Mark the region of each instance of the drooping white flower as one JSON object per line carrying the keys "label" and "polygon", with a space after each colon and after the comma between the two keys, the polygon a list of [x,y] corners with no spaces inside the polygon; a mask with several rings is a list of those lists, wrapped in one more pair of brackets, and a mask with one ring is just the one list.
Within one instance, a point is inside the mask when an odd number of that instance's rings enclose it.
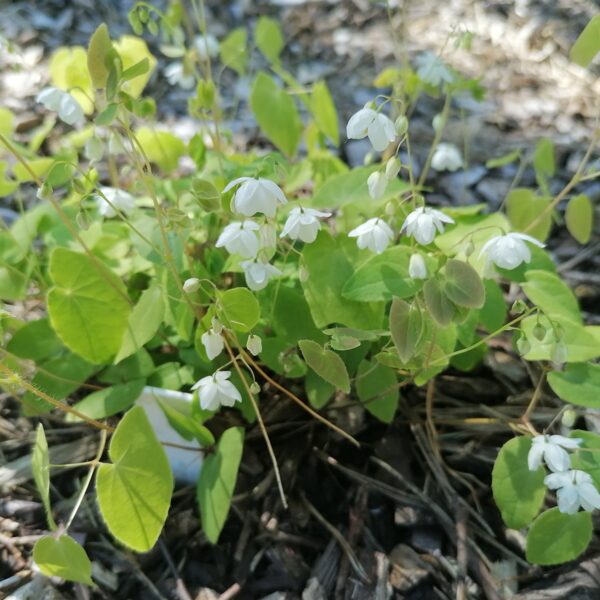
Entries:
{"label": "drooping white flower", "polygon": [[314,242],[320,229],[321,225],[319,218],[326,218],[332,215],[328,212],[323,212],[315,209],[299,207],[293,207],[289,214],[280,237],[288,236],[293,240],[299,239],[306,243],[310,243]]}
{"label": "drooping white flower", "polygon": [[455,220],[438,210],[427,207],[419,207],[409,214],[403,224],[401,229],[401,233],[406,232],[407,235],[414,237],[417,242],[423,245],[429,245],[434,239],[437,232],[444,233],[444,223],[453,224]]}
{"label": "drooping white flower", "polygon": [[532,440],[532,445],[528,455],[528,467],[530,471],[535,471],[541,466],[542,461],[554,472],[560,472],[568,470],[571,465],[570,457],[566,449],[577,449],[583,441],[579,438],[570,438],[559,435],[537,435]]}
{"label": "drooping white flower", "polygon": [[250,353],[254,356],[258,356],[262,351],[262,340],[258,335],[252,334],[247,338],[246,347]]}
{"label": "drooping white flower", "polygon": [[205,60],[208,58],[215,58],[219,53],[219,42],[215,36],[211,34],[207,34],[206,36],[201,35],[197,35],[194,40],[194,45],[200,59]]}
{"label": "drooping white flower", "polygon": [[432,53],[428,52],[419,56],[416,61],[418,65],[417,74],[421,80],[433,86],[438,86],[443,83],[451,83],[455,80],[452,71],[446,65],[440,57]]}
{"label": "drooping white flower", "polygon": [[421,254],[416,253],[411,255],[409,262],[409,274],[411,278],[416,279],[427,279],[427,270],[425,260]]}
{"label": "drooping white flower", "polygon": [[592,511],[600,508],[600,494],[595,486],[592,478],[587,472],[579,470],[568,470],[568,471],[553,473],[546,476],[544,482],[549,489],[557,490],[557,500],[559,511],[568,514],[573,514],[577,512],[580,506],[587,511]]}
{"label": "drooping white flower", "polygon": [[83,119],[84,115],[82,107],[72,95],[64,91],[54,87],[48,87],[39,92],[35,100],[42,104],[47,109],[58,113],[58,117],[70,126]]}
{"label": "drooping white flower", "polygon": [[233,222],[226,226],[216,242],[216,248],[225,247],[229,253],[238,255],[244,258],[252,258],[256,257],[259,247],[259,239],[256,233],[259,229],[259,225],[250,219],[247,219],[242,222]]}
{"label": "drooping white flower", "polygon": [[231,182],[224,188],[223,192],[227,192],[235,186],[239,185],[233,199],[232,207],[234,211],[246,216],[252,216],[257,213],[262,213],[269,217],[274,217],[277,207],[281,204],[286,204],[287,200],[282,190],[273,181],[262,178],[241,177]]}
{"label": "drooping white flower", "polygon": [[269,263],[256,260],[242,261],[240,265],[244,271],[246,283],[249,289],[256,291],[264,289],[268,284],[271,278],[282,275],[281,271]]}
{"label": "drooping white flower", "polygon": [[193,277],[195,278],[190,278],[186,279],[182,286],[185,293],[193,293],[197,291],[200,287],[200,279]]}
{"label": "drooping white flower", "polygon": [[459,149],[455,145],[447,143],[439,143],[436,147],[431,162],[431,167],[438,171],[443,171],[445,170],[454,172],[463,166],[463,160]]}
{"label": "drooping white flower", "polygon": [[371,108],[365,107],[354,114],[349,120],[347,124],[346,132],[349,139],[361,139],[368,136],[373,147],[376,151],[381,152],[386,149],[388,145],[396,139],[396,132],[394,124],[387,116]]}
{"label": "drooping white flower", "polygon": [[224,346],[224,341],[220,332],[217,332],[211,328],[202,334],[201,341],[204,347],[209,360],[212,360],[222,353]]}
{"label": "drooping white flower", "polygon": [[111,187],[100,187],[101,194],[96,194],[96,201],[98,209],[101,215],[107,218],[111,218],[117,215],[117,209],[121,212],[128,214],[132,212],[135,207],[135,201],[133,196],[126,191]]}
{"label": "drooping white flower", "polygon": [[384,174],[379,171],[375,171],[367,178],[367,183],[369,194],[372,199],[377,199],[382,197],[385,192],[387,186],[388,180]]}
{"label": "drooping white flower", "polygon": [[508,269],[514,269],[524,262],[529,263],[531,259],[531,251],[525,243],[527,241],[541,248],[545,246],[542,242],[528,235],[520,233],[509,233],[504,235],[496,236],[487,241],[482,248],[479,255],[487,254],[488,264],[493,263],[501,268]]}
{"label": "drooping white flower", "polygon": [[222,406],[232,406],[237,402],[241,402],[242,399],[240,393],[234,385],[228,380],[231,375],[231,371],[217,371],[211,376],[204,377],[191,387],[193,391],[197,389],[201,408],[204,410],[216,411]]}
{"label": "drooping white flower", "polygon": [[349,232],[348,237],[357,237],[357,246],[362,249],[367,248],[378,254],[382,253],[393,239],[393,231],[386,222],[379,218],[372,218]]}
{"label": "drooping white flower", "polygon": [[171,86],[178,86],[185,90],[190,90],[194,88],[196,80],[193,74],[187,72],[183,62],[173,62],[166,66],[164,70],[164,75]]}

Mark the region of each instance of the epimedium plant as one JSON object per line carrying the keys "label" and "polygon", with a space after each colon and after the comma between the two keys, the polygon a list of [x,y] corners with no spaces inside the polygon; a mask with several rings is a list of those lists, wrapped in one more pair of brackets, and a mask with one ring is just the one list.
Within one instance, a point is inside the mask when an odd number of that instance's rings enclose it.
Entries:
{"label": "epimedium plant", "polygon": [[[374,82],[383,92],[348,120],[347,138],[368,139],[374,149],[367,165],[350,170],[335,154],[340,141],[337,112],[325,81],[301,86],[282,64],[283,37],[277,22],[261,16],[252,36],[265,67],[253,76],[249,103],[260,129],[278,151],[235,153],[223,120],[218,84],[226,69],[246,77],[251,53],[247,29],[236,29],[218,43],[207,31],[202,5],[192,4],[202,36],[186,41],[183,5],[173,1],[166,13],[139,2],[129,14],[134,33],[159,37],[169,83],[190,90],[188,112],[202,124],[202,131],[184,140],[155,122],[156,103],[142,94],[158,63],[142,39],[131,35],[113,41],[105,24],[98,27],[87,47],[59,48],[50,61],[51,85],[36,98],[48,113],[27,145],[17,140],[10,111],[0,113],[0,141],[15,163],[1,162],[0,192],[23,206],[24,189],[36,185],[38,201],[0,233],[0,296],[6,305],[32,299],[46,308],[44,317],[23,321],[4,309],[0,323],[6,342],[2,350],[3,386],[20,394],[25,414],[35,416],[58,408],[72,421],[84,421],[101,432],[95,459],[75,465],[51,465],[44,429],[38,424],[32,458],[33,471],[52,533],[36,543],[33,556],[42,573],[91,584],[91,564],[84,550],[67,532],[92,482],[100,514],[115,539],[143,553],[155,546],[166,519],[175,481],[162,443],[137,399],[146,385],[195,392],[189,412],[160,404],[170,425],[185,439],[199,443],[206,455],[196,487],[200,517],[206,539],[216,542],[225,523],[243,450],[245,428],[234,425],[216,436],[211,418],[226,406],[260,427],[272,461],[282,501],[286,506],[285,485],[259,409],[263,383],[268,383],[351,443],[359,443],[318,412],[340,394],[353,398],[385,424],[393,420],[403,387],[428,385],[449,367],[469,371],[481,362],[493,337],[510,334],[519,356],[540,366],[534,394],[522,418],[510,424],[515,436],[501,448],[492,473],[493,495],[508,528],[527,529],[527,558],[535,564],[557,564],[583,553],[592,535],[591,511],[600,507],[600,435],[578,429],[565,436],[535,429],[530,419],[546,382],[566,406],[556,417],[568,429],[574,406],[598,407],[600,327],[585,325],[576,297],[560,277],[545,247],[560,200],[568,200],[565,224],[577,242],[586,243],[591,235],[592,205],[575,187],[598,174],[587,165],[598,140],[597,131],[572,181],[553,198],[548,183],[556,168],[552,142],[540,140],[531,156],[518,152],[489,161],[490,168],[516,161],[534,164],[539,189],[512,188],[497,213],[483,205],[439,209],[428,205],[425,183],[429,169],[454,171],[465,166],[460,150],[443,139],[455,96],[469,94],[478,99],[484,93],[477,81],[465,79],[439,57],[427,56],[416,66],[384,70]],[[434,139],[424,168],[416,174],[412,162],[408,115],[422,93],[445,99],[433,123]],[[89,468],[67,522],[56,523],[49,496],[51,471],[76,466]],[[598,50],[594,20],[572,49],[574,61],[587,65]],[[51,156],[39,152],[58,119],[72,128],[50,143]],[[548,504],[548,490],[556,490],[557,507],[544,509]],[[455,44],[469,44],[469,34],[453,37]],[[77,403],[65,402],[76,391]]]}

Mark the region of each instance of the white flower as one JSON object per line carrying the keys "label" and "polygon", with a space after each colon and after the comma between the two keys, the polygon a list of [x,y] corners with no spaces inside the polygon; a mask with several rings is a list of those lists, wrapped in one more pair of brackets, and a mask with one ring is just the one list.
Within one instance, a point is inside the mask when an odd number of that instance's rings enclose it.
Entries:
{"label": "white flower", "polygon": [[216,247],[225,247],[229,253],[238,255],[244,258],[252,258],[256,257],[259,247],[259,240],[255,232],[259,230],[259,225],[251,220],[247,219],[243,222],[233,222],[226,226],[216,242]]}
{"label": "white flower", "polygon": [[369,194],[372,199],[377,199],[382,197],[385,192],[387,185],[388,181],[386,177],[383,173],[379,171],[375,171],[368,177],[367,182]]}
{"label": "white flower", "polygon": [[200,280],[197,278],[189,278],[184,281],[182,288],[183,287],[184,292],[189,293],[193,293],[197,291],[200,287]]}
{"label": "white flower", "polygon": [[570,458],[566,449],[576,449],[583,441],[579,438],[569,438],[559,435],[537,435],[532,440],[532,445],[528,455],[528,467],[530,471],[534,471],[539,468],[543,460],[550,469],[555,472],[560,472],[568,470],[571,465]]}
{"label": "white flower", "polygon": [[194,88],[196,80],[192,73],[187,73],[184,64],[181,62],[173,62],[164,69],[164,74],[171,86],[178,86],[185,90],[190,90]]}
{"label": "white flower", "polygon": [[202,334],[201,341],[204,347],[209,360],[212,360],[222,353],[224,346],[224,341],[222,335],[211,328]]}
{"label": "white flower", "polygon": [[396,179],[401,169],[402,165],[401,161],[396,157],[392,157],[386,162],[385,176],[389,181]]}
{"label": "white flower", "polygon": [[440,233],[444,233],[444,223],[454,224],[454,220],[438,210],[426,207],[419,207],[408,215],[401,228],[401,233],[405,232],[409,236],[413,236],[417,242],[423,245],[428,245],[435,239],[436,231]]}
{"label": "white flower", "polygon": [[48,87],[39,92],[36,98],[37,102],[43,104],[45,108],[58,113],[58,117],[67,124],[72,125],[84,118],[84,113],[82,108],[75,98],[69,93],[54,87]]}
{"label": "white flower", "polygon": [[433,86],[438,86],[443,83],[452,83],[454,80],[454,76],[442,60],[443,59],[429,52],[418,57],[417,60],[418,65],[417,74],[421,80]]}
{"label": "white flower", "polygon": [[102,159],[105,150],[105,146],[104,141],[94,136],[89,138],[86,142],[84,150],[85,157],[92,162],[96,162]]}
{"label": "white flower", "polygon": [[194,45],[200,59],[203,60],[216,57],[219,53],[219,43],[216,37],[208,33],[206,36],[200,35],[196,36],[194,40]]}
{"label": "white flower", "polygon": [[242,398],[236,387],[228,380],[231,375],[231,371],[217,371],[211,376],[204,377],[191,387],[193,391],[197,389],[201,408],[204,410],[216,411],[222,406],[232,406],[237,402],[241,402]]}
{"label": "white flower", "polygon": [[253,334],[248,337],[246,344],[246,347],[250,353],[254,356],[258,356],[262,351],[262,341],[260,337]]}
{"label": "white flower", "polygon": [[346,131],[348,139],[361,139],[368,136],[373,147],[376,151],[381,152],[386,149],[388,145],[396,139],[396,132],[394,124],[387,116],[377,111],[370,108],[363,108],[354,114],[348,121]]}
{"label": "white flower", "polygon": [[579,470],[571,470],[563,472],[553,473],[545,477],[544,482],[550,490],[557,490],[557,499],[559,511],[563,513],[572,514],[576,513],[580,506],[587,511],[591,511],[600,508],[600,494],[594,484],[591,476],[586,472]]}
{"label": "white flower", "polygon": [[506,269],[513,269],[519,266],[523,262],[529,263],[531,259],[531,251],[525,243],[527,241],[543,248],[545,245],[536,239],[528,235],[519,233],[509,233],[504,235],[496,236],[487,241],[482,248],[479,255],[487,254],[488,263],[495,263],[498,267]]}
{"label": "white flower", "polygon": [[254,291],[258,291],[264,289],[268,284],[270,279],[273,277],[282,275],[281,271],[267,262],[253,260],[241,262],[240,265],[244,271],[246,281],[248,288]]}
{"label": "white flower", "polygon": [[463,162],[461,154],[459,150],[455,145],[447,143],[439,143],[436,147],[431,162],[431,167],[438,171],[455,171],[463,166]]}
{"label": "white flower", "polygon": [[245,216],[252,216],[257,213],[262,213],[269,217],[274,217],[277,208],[279,204],[286,204],[287,200],[282,190],[271,180],[260,178],[241,177],[231,182],[224,188],[223,192],[227,192],[235,186],[239,185],[233,199],[233,210]]}
{"label": "white flower", "polygon": [[409,263],[409,274],[411,278],[416,279],[427,279],[427,270],[425,260],[421,254],[416,253],[411,255]]}
{"label": "white flower", "polygon": [[289,214],[280,237],[288,236],[293,240],[299,239],[306,243],[314,243],[321,226],[319,218],[326,218],[332,215],[331,213],[319,211],[311,208],[294,207]]}
{"label": "white flower", "polygon": [[132,212],[135,207],[135,201],[133,196],[126,191],[111,187],[101,187],[100,191],[102,195],[96,194],[96,201],[98,209],[101,215],[107,218],[111,218],[117,215],[117,209],[121,212],[128,214]]}
{"label": "white flower", "polygon": [[379,218],[373,218],[360,225],[349,233],[348,236],[357,238],[357,246],[362,249],[367,248],[378,254],[382,253],[393,239],[393,232],[389,225]]}

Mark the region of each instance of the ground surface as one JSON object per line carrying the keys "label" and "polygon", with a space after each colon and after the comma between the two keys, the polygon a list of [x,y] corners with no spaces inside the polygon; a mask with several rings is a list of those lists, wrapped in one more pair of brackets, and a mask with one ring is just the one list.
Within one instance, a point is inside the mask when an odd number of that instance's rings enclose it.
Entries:
{"label": "ground surface", "polygon": [[[481,366],[469,374],[449,371],[427,389],[407,389],[394,424],[383,427],[356,406],[331,407],[327,413],[362,441],[358,450],[332,435],[273,392],[264,395],[263,410],[282,469],[291,508],[283,511],[259,432],[250,430],[232,513],[217,547],[210,546],[200,533],[192,488],[178,489],[161,543],[150,554],[138,557],[114,545],[100,523],[93,505],[84,505],[75,527],[94,562],[96,579],[101,585],[96,591],[32,581],[28,597],[17,591],[13,598],[301,598],[382,599],[389,597],[413,599],[474,598],[564,599],[580,600],[600,597],[600,543],[596,538],[580,561],[554,569],[531,568],[522,558],[523,540],[519,533],[505,530],[489,492],[490,471],[499,446],[509,437],[507,421],[521,414],[532,393],[531,382],[535,375],[513,352],[508,341],[497,341]],[[446,57],[458,70],[481,78],[489,93],[483,103],[464,102],[462,117],[453,122],[448,136],[462,142],[467,132],[469,165],[464,173],[439,177],[433,201],[441,204],[500,203],[516,174],[511,168],[487,170],[484,161],[547,135],[558,143],[560,168],[552,189],[559,190],[573,173],[598,109],[599,79],[569,64],[565,54],[598,5],[590,1],[484,2],[424,0],[410,3],[392,21],[411,57],[428,50],[439,52],[453,27],[475,33],[472,53],[454,52]],[[325,76],[344,119],[373,95],[371,84],[375,72],[395,63],[396,49],[384,5],[362,0],[240,2],[210,2],[210,29],[219,37],[234,26],[251,22],[259,14],[279,15],[289,41],[283,60],[302,83]],[[100,21],[107,20],[114,38],[129,30],[125,17],[130,2],[50,1],[5,3],[0,9],[2,34],[23,48],[18,57],[1,56],[0,103],[16,111],[24,137],[38,116],[32,98],[46,82],[45,62],[51,49],[64,44],[84,44]],[[35,423],[19,416],[18,403],[4,394],[0,402],[0,596],[31,580],[29,552],[43,525],[43,512],[26,466]],[[581,301],[590,322],[600,323],[599,233],[583,253],[557,225],[552,244],[553,253]],[[74,462],[93,453],[96,441],[86,428],[64,427],[59,418],[45,418],[50,446]],[[186,97],[157,75],[151,85],[165,121],[176,127],[194,127],[183,117]],[[84,473],[71,471],[52,480],[58,511],[67,513]],[[430,139],[430,121],[440,108],[434,102],[420,106],[411,123],[419,156]],[[258,135],[243,101],[229,123],[241,147]],[[248,82],[224,79],[226,106],[233,107],[248,94]],[[534,421],[542,427],[555,413],[555,400],[545,393]],[[344,145],[342,157],[353,165],[361,162],[367,149],[360,141]],[[594,200],[600,199],[600,184],[591,182],[585,190]],[[3,215],[10,219],[10,203],[3,204]],[[521,182],[531,182],[532,173],[524,172]],[[586,426],[599,427],[588,415]]]}

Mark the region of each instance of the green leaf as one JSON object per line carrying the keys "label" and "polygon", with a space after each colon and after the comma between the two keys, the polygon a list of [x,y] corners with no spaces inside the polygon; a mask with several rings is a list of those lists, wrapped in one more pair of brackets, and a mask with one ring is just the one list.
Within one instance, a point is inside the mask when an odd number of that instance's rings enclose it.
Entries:
{"label": "green leaf", "polygon": [[477,309],[483,307],[485,300],[485,289],[481,279],[475,269],[465,262],[453,259],[451,259],[446,263],[445,270],[445,276],[444,291],[446,295],[451,301],[460,306]]}
{"label": "green leaf", "polygon": [[398,298],[394,298],[390,309],[389,324],[391,335],[401,361],[405,363],[413,356],[423,337],[425,324],[421,311],[415,303],[409,305],[408,303]]}
{"label": "green leaf", "polygon": [[231,68],[241,75],[245,74],[248,57],[246,48],[247,44],[247,34],[245,28],[240,27],[234,30],[225,37],[219,44],[220,58],[223,66]]}
{"label": "green leaf", "polygon": [[246,288],[234,288],[224,292],[221,296],[219,302],[224,321],[237,331],[244,332],[249,332],[256,326],[260,318],[260,306],[254,294]]}
{"label": "green leaf", "polygon": [[485,302],[479,313],[481,323],[489,333],[496,331],[502,327],[505,323],[507,315],[507,309],[502,289],[497,282],[491,279],[484,280],[485,294]]}
{"label": "green leaf", "polygon": [[174,486],[173,476],[166,455],[151,426],[143,408],[134,406],[122,419],[116,429],[111,441],[109,454],[112,464],[103,463],[99,465],[96,481],[99,508],[106,525],[115,538],[125,545],[139,552],[146,552],[152,548],[156,542],[166,519]]}
{"label": "green leaf", "polygon": [[65,534],[58,537],[46,536],[37,541],[33,550],[33,558],[42,573],[49,577],[58,577],[71,581],[83,583],[90,586],[94,585],[91,577],[92,565],[83,548],[72,538]]}
{"label": "green leaf", "polygon": [[565,217],[566,226],[570,234],[581,244],[587,244],[591,237],[593,227],[594,213],[593,207],[589,197],[584,194],[580,194],[571,198],[566,208]]}
{"label": "green leaf", "polygon": [[179,159],[186,152],[186,147],[183,141],[175,135],[167,131],[157,130],[147,127],[143,127],[137,130],[135,134],[148,159],[152,162],[157,164],[162,171],[169,173],[177,168]]}
{"label": "green leaf", "polygon": [[94,88],[88,69],[87,50],[80,46],[58,48],[51,57],[49,69],[53,86],[69,92],[82,107],[86,114],[91,114],[94,108],[93,99],[95,95]]}
{"label": "green leaf", "polygon": [[455,308],[453,304],[445,294],[442,287],[438,281],[433,279],[426,282],[423,289],[425,302],[431,314],[438,324],[444,326],[449,325],[455,315]]}
{"label": "green leaf", "polygon": [[527,458],[532,443],[530,437],[520,436],[508,441],[501,449],[496,459],[492,473],[492,489],[495,501],[507,526],[514,529],[518,529],[528,526],[538,513],[543,504],[546,491],[544,483],[545,472],[542,466],[533,472],[529,470]]}
{"label": "green leaf", "polygon": [[162,401],[157,398],[157,401],[165,416],[170,426],[185,439],[189,441],[194,439],[198,441],[201,446],[211,446],[215,444],[215,439],[210,430],[195,419],[189,415],[183,413],[167,403]]}
{"label": "green leaf", "polygon": [[38,361],[48,358],[59,353],[64,348],[50,325],[49,319],[43,318],[34,321],[30,321],[14,333],[7,345],[6,349],[13,354],[21,358]]}
{"label": "green leaf", "polygon": [[392,423],[399,401],[399,392],[397,386],[397,377],[391,369],[375,362],[364,360],[359,365],[356,378],[356,388],[357,394],[367,411],[383,422]]}
{"label": "green leaf", "polygon": [[154,337],[160,326],[163,320],[165,312],[165,307],[161,287],[156,284],[150,287],[143,292],[131,313],[128,320],[128,325],[122,340],[121,346],[114,360],[115,364],[135,353]]}
{"label": "green leaf", "polygon": [[[588,431],[580,430],[574,430],[570,432],[569,437],[582,439],[583,441],[580,447],[571,457],[572,468],[586,471],[593,479],[596,487],[600,487],[600,435]],[[584,450],[589,448],[591,451]]]}
{"label": "green leaf", "polygon": [[118,110],[118,104],[112,103],[107,105],[107,106],[103,111],[99,113],[95,120],[95,123],[100,126],[105,126],[110,125],[115,118]]}
{"label": "green leaf", "polygon": [[323,379],[346,393],[350,393],[350,381],[346,365],[339,355],[332,351],[325,349],[315,342],[311,340],[300,340],[298,344],[302,353],[304,359],[309,367]]}
{"label": "green leaf", "polygon": [[150,69],[150,62],[148,58],[149,57],[145,57],[139,61],[123,71],[121,76],[124,82],[135,78],[139,76],[147,73]]}
{"label": "green leaf", "polygon": [[586,68],[600,51],[600,15],[596,15],[591,19],[577,39],[570,52],[570,59],[577,64]]}
{"label": "green leaf", "polygon": [[[125,383],[118,384],[92,393],[74,405],[77,410],[87,416],[94,419],[102,419],[116,414],[132,406],[142,392],[146,381],[145,379],[134,379]],[[73,421],[79,421],[78,417],[69,416],[68,420]]]}
{"label": "green leaf", "polygon": [[541,185],[548,178],[552,177],[555,172],[555,155],[553,142],[547,138],[542,138],[537,142],[534,153],[533,160],[533,165]]}
{"label": "green leaf", "polygon": [[361,329],[377,329],[382,325],[384,305],[378,302],[362,303],[343,298],[342,292],[346,283],[354,273],[354,257],[356,253],[356,246],[351,239],[334,238],[325,231],[321,231],[314,243],[305,245],[302,254],[302,260],[308,272],[308,279],[302,285],[315,325],[322,328],[334,323]]}
{"label": "green leaf", "polygon": [[339,134],[338,117],[334,102],[325,81],[318,81],[313,87],[310,99],[310,109],[317,125],[321,132],[329,138],[336,146],[339,145]]}
{"label": "green leaf", "polygon": [[52,326],[67,347],[90,362],[96,364],[108,362],[118,351],[127,325],[130,309],[125,288],[120,279],[104,265],[99,265],[86,255],[63,248],[57,247],[50,256],[49,272],[54,285],[48,294],[48,309]]}
{"label": "green leaf", "polygon": [[[295,346],[300,339],[304,338],[308,338],[318,341],[324,342],[326,337],[315,325],[308,305],[303,294],[285,286],[279,286],[272,310],[272,325],[278,336],[286,341],[289,346]],[[293,314],[293,318],[289,317]]]}
{"label": "green leaf", "polygon": [[284,41],[282,33],[278,23],[273,19],[265,16],[261,16],[256,24],[255,35],[255,41],[258,48],[268,61],[274,63],[278,63],[280,54],[284,46]]}
{"label": "green leaf", "polygon": [[105,88],[109,71],[108,66],[111,53],[113,49],[107,25],[103,22],[93,34],[90,39],[87,52],[87,62],[88,70],[95,88]]}
{"label": "green leaf", "polygon": [[311,405],[318,410],[324,407],[329,401],[334,394],[336,389],[334,386],[324,380],[313,371],[309,369],[306,374],[304,382],[306,395]]}
{"label": "green leaf", "polygon": [[567,365],[564,371],[553,371],[548,374],[548,383],[552,389],[560,399],[566,402],[577,405],[592,408],[600,408],[600,365],[588,363],[573,363]]}
{"label": "green leaf", "polygon": [[563,317],[580,324],[583,322],[577,299],[567,285],[555,274],[539,270],[533,270],[526,273],[526,282],[521,285],[523,290],[529,299],[543,311],[548,317]]}
{"label": "green leaf", "polygon": [[31,459],[32,472],[35,483],[42,500],[49,526],[51,530],[56,530],[57,527],[52,515],[49,493],[50,480],[49,471],[49,455],[47,442],[43,427],[40,422],[36,429],[36,436]]}
{"label": "green leaf", "polygon": [[555,565],[576,559],[587,547],[591,541],[593,530],[591,513],[583,511],[573,514],[562,514],[557,507],[543,512],[533,523],[527,536],[526,557],[529,562],[541,565]]}
{"label": "green leaf", "polygon": [[[546,211],[551,201],[550,197],[538,196],[533,191],[525,188],[518,188],[512,190],[508,195],[506,200],[507,216],[513,228],[518,231],[525,231],[542,242],[546,240],[550,232],[552,224],[552,211]],[[545,214],[534,227],[530,228],[530,225],[537,220],[542,213]]]}
{"label": "green leaf", "polygon": [[243,450],[244,432],[243,428],[230,428],[223,433],[217,445],[215,453],[210,455],[204,460],[197,487],[197,494],[203,530],[207,538],[211,543],[216,544],[227,517],[229,511]]}
{"label": "green leaf", "polygon": [[151,54],[145,41],[137,36],[125,35],[113,44],[121,59],[122,63],[122,69],[125,71],[137,64],[144,59],[148,60],[149,66],[148,70],[124,82],[122,86],[123,91],[124,91],[134,98],[138,98],[141,94],[150,78],[157,62],[156,58]]}
{"label": "green leaf", "polygon": [[263,72],[259,72],[254,81],[250,96],[250,106],[262,131],[274,144],[280,150],[289,157],[294,156],[301,137],[302,129],[302,123],[295,102],[287,92],[279,87],[275,81],[270,76]]}
{"label": "green leaf", "polygon": [[485,166],[489,169],[501,167],[509,164],[519,159],[521,155],[521,150],[516,150],[506,154],[486,161]]}

